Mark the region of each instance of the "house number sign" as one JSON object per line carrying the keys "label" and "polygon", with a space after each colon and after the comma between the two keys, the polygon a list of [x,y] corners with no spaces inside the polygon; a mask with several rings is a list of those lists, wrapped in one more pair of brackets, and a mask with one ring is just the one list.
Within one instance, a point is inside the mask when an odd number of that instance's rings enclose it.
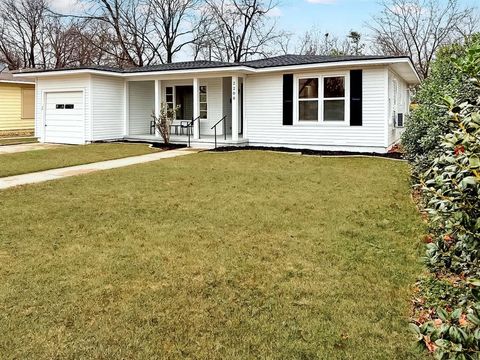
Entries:
{"label": "house number sign", "polygon": [[236,82],[237,81],[233,80],[232,85],[232,100],[235,100],[236,98]]}

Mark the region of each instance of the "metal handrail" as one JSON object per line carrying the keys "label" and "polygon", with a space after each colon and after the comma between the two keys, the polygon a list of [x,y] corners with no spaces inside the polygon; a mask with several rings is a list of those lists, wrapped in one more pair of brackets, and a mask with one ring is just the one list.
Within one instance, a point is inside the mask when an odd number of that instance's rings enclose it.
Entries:
{"label": "metal handrail", "polygon": [[211,127],[211,129],[214,129],[215,143],[215,150],[217,147],[217,125],[221,122],[223,121],[223,126],[224,138],[226,141],[226,121],[225,121],[227,116],[223,116],[216,124]]}
{"label": "metal handrail", "polygon": [[200,138],[200,121],[201,117],[199,116],[196,118],[192,119],[192,121],[188,123],[187,127],[186,125],[187,130],[188,140],[188,147],[190,147],[190,143],[191,143],[190,139],[191,137],[191,133],[190,128],[194,129],[193,128],[195,121],[198,121],[199,127],[199,140]]}

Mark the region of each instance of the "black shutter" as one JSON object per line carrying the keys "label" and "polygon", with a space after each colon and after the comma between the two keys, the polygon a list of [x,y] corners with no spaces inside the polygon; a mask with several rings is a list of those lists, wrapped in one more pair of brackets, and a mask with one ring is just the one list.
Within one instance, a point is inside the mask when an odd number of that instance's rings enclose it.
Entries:
{"label": "black shutter", "polygon": [[283,77],[283,125],[293,125],[293,74],[284,74]]}
{"label": "black shutter", "polygon": [[362,70],[351,70],[350,75],[350,126],[362,126],[362,105],[363,81]]}

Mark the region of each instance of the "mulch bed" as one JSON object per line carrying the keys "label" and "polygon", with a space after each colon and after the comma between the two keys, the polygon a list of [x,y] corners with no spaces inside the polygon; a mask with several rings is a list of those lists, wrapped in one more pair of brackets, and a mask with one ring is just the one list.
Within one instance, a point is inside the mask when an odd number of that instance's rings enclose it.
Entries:
{"label": "mulch bed", "polygon": [[273,147],[251,146],[239,147],[231,146],[226,147],[219,147],[210,151],[220,152],[224,152],[246,150],[252,150],[271,151],[291,153],[301,153],[302,155],[321,156],[369,156],[403,160],[403,154],[397,151],[386,153],[362,153],[358,152],[338,151],[321,151],[305,149],[297,149],[281,147]]}

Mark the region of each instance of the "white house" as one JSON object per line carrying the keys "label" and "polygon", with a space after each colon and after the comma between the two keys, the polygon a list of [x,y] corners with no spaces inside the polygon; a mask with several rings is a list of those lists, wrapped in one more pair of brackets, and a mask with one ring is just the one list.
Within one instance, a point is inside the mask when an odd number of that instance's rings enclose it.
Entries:
{"label": "white house", "polygon": [[41,142],[79,144],[107,140],[130,140],[161,141],[151,126],[152,113],[158,114],[162,103],[166,103],[170,106],[180,105],[171,141],[175,143],[187,143],[190,130],[192,146],[212,146],[216,138],[219,145],[283,147],[324,150],[368,152],[385,152],[398,141],[409,106],[409,87],[420,82],[409,57],[351,56],[341,57],[286,55],[277,57],[240,63],[228,63],[205,61],[185,62],[129,69],[94,67],[21,72],[14,76],[34,79],[36,84],[35,133]]}

